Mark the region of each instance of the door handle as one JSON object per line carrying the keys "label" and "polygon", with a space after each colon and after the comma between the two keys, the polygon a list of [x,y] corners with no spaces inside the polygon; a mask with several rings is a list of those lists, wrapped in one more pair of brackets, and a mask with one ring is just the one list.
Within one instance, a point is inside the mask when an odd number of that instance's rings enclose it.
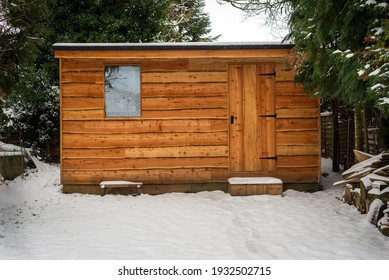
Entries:
{"label": "door handle", "polygon": [[235,118],[232,114],[230,117],[230,124],[234,124],[235,120]]}

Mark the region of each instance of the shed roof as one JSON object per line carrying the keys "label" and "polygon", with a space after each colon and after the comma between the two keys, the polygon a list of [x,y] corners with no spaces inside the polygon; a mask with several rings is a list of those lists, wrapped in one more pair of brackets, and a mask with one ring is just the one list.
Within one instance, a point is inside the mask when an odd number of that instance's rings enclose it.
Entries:
{"label": "shed roof", "polygon": [[272,49],[291,49],[294,45],[277,42],[186,42],[184,43],[57,43],[53,45],[54,50],[249,50]]}

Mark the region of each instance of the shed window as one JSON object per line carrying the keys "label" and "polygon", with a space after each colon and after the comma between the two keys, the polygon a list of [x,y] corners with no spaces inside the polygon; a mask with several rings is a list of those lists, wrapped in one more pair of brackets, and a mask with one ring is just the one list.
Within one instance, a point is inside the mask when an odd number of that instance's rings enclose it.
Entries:
{"label": "shed window", "polygon": [[107,117],[127,117],[140,116],[140,66],[105,66],[105,112]]}

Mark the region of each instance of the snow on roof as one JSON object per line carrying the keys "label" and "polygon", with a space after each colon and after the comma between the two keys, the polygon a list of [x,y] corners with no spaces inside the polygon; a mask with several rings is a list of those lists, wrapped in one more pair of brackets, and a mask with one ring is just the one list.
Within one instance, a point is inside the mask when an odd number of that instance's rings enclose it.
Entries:
{"label": "snow on roof", "polygon": [[21,150],[20,146],[15,145],[11,144],[8,144],[0,141],[0,151],[9,152],[14,152],[21,151]]}
{"label": "snow on roof", "polygon": [[229,178],[228,181],[231,184],[280,184],[284,183],[280,179],[271,177],[232,177],[234,178]]}
{"label": "snow on roof", "polygon": [[18,151],[20,152],[0,152],[0,157],[13,156],[21,156],[22,154],[22,152]]}
{"label": "snow on roof", "polygon": [[54,50],[216,50],[239,49],[291,49],[294,45],[277,42],[186,42],[182,43],[57,43],[53,45]]}

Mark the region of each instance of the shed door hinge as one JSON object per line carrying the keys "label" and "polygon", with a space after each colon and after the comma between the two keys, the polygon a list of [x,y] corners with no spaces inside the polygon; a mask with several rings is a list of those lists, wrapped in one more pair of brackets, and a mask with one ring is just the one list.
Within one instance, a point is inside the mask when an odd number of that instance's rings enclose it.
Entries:
{"label": "shed door hinge", "polygon": [[265,115],[259,115],[259,117],[270,117],[277,118],[276,112],[275,114]]}
{"label": "shed door hinge", "polygon": [[259,76],[271,76],[276,77],[276,72],[271,72],[273,73],[263,73],[257,75]]}
{"label": "shed door hinge", "polygon": [[273,156],[275,157],[260,157],[260,159],[267,160],[277,160],[277,156]]}

